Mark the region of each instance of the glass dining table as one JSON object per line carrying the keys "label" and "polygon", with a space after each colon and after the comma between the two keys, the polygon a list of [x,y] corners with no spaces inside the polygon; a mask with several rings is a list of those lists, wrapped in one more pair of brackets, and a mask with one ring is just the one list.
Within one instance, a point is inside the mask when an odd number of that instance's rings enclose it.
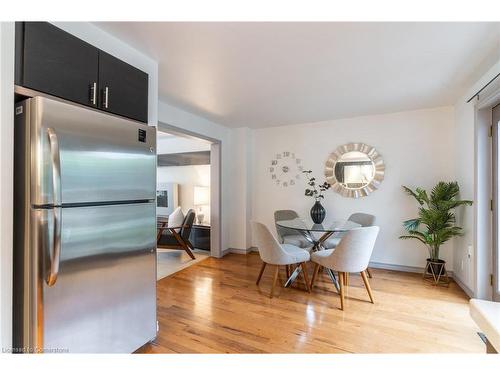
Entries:
{"label": "glass dining table", "polygon": [[[276,221],[276,226],[287,229],[291,229],[302,235],[311,245],[311,252],[323,250],[325,249],[325,243],[331,236],[340,237],[350,230],[362,226],[359,224],[348,220],[340,221],[332,221],[321,224],[316,224],[311,221],[300,218],[289,220]],[[300,273],[300,267],[296,267],[285,284],[285,287],[290,286]],[[338,291],[339,291],[339,284],[333,270],[324,268]]]}

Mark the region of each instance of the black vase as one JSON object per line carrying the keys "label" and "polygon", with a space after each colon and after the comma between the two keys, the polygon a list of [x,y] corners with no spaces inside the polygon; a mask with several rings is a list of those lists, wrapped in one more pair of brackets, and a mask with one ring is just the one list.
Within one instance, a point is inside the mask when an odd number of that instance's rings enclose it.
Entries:
{"label": "black vase", "polygon": [[325,218],[326,214],[326,212],[325,208],[321,205],[320,201],[316,201],[312,208],[311,207],[310,214],[312,219],[315,224],[321,224]]}

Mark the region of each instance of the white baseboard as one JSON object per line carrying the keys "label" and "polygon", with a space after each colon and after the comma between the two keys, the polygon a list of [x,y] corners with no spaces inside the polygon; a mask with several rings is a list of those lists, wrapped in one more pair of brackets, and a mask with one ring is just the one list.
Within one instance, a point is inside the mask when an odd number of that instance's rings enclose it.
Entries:
{"label": "white baseboard", "polygon": [[242,255],[248,254],[251,252],[257,251],[257,248],[255,247],[251,247],[246,249],[232,248],[228,248],[222,251],[222,257],[224,257],[226,255],[231,253],[236,254],[244,254]]}
{"label": "white baseboard", "polygon": [[465,284],[457,275],[454,275],[453,278],[454,280],[460,287],[470,298],[474,298],[474,292],[468,287]]}
{"label": "white baseboard", "polygon": [[[407,266],[376,262],[370,262],[369,265],[370,268],[374,268],[390,270],[399,271],[403,272],[418,273],[423,274],[425,268],[421,267]],[[447,271],[448,275],[448,277],[454,278],[454,275],[453,271]]]}
{"label": "white baseboard", "polygon": [[[369,265],[370,268],[375,268],[391,270],[405,272],[418,273],[422,274],[424,271],[424,267],[418,267],[398,265],[384,263],[374,262],[370,262]],[[453,271],[448,271],[448,277],[452,278],[457,284],[470,298],[474,298],[474,292],[469,288],[465,284],[462,280],[455,275]]]}

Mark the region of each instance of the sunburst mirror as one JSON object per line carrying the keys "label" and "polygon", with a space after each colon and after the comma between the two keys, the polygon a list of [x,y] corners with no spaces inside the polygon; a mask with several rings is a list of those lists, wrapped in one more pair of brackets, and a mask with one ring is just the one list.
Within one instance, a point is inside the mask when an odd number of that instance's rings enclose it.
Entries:
{"label": "sunburst mirror", "polygon": [[363,143],[348,143],[339,147],[330,155],[325,167],[325,175],[333,190],[345,197],[354,198],[360,198],[368,195],[378,188],[384,178],[385,170],[384,162],[381,156],[374,147]]}

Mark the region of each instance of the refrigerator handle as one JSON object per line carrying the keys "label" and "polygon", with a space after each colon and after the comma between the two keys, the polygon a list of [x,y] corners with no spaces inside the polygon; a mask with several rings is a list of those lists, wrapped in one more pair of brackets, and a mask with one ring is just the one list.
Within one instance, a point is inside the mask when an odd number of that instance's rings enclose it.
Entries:
{"label": "refrigerator handle", "polygon": [[53,207],[53,223],[54,227],[53,234],[52,248],[50,254],[50,269],[46,281],[49,286],[54,285],[57,279],[61,249],[61,222],[62,211],[61,184],[60,157],[58,139],[55,131],[51,128],[47,128],[52,166]]}

